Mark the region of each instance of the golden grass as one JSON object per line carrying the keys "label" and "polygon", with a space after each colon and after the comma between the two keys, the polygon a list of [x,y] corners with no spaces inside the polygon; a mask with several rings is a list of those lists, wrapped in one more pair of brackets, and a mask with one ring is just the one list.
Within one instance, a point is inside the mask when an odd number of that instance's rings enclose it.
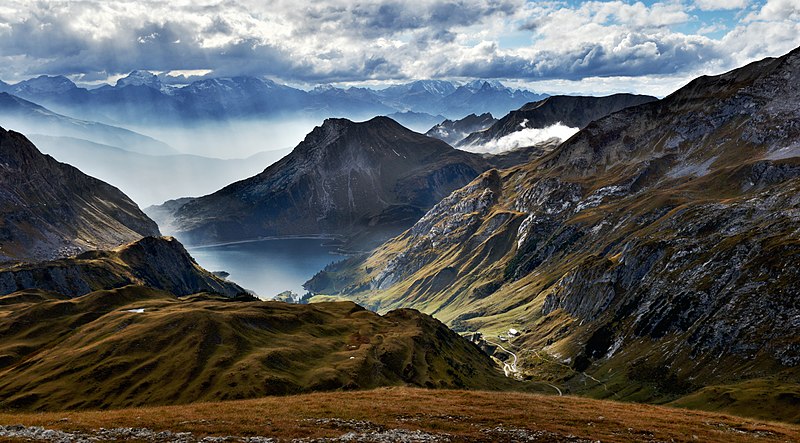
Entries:
{"label": "golden grass", "polygon": [[53,429],[88,431],[102,427],[145,427],[158,431],[193,432],[196,436],[205,435],[271,436],[283,439],[309,437],[337,437],[348,431],[333,424],[321,425],[313,419],[334,418],[346,420],[366,420],[381,426],[450,434],[454,441],[498,441],[484,430],[497,427],[549,432],[562,436],[572,435],[607,442],[656,441],[691,442],[800,441],[800,428],[791,425],[759,422],[726,415],[662,407],[568,397],[545,396],[533,394],[401,388],[382,388],[368,391],[318,393],[237,401],[104,411],[43,413],[34,414],[0,413],[0,423],[42,426]]}
{"label": "golden grass", "polygon": [[[100,409],[241,399],[323,390],[376,388],[380,386],[409,385],[429,387],[494,389],[509,388],[511,384],[485,354],[435,320],[413,311],[395,311],[381,317],[350,302],[295,305],[278,302],[236,301],[203,294],[180,299],[164,292],[137,286],[129,286],[109,291],[99,291],[69,300],[49,299],[40,291],[25,291],[0,298],[0,406],[20,410],[51,410]],[[142,313],[128,312],[133,309],[145,309]]]}

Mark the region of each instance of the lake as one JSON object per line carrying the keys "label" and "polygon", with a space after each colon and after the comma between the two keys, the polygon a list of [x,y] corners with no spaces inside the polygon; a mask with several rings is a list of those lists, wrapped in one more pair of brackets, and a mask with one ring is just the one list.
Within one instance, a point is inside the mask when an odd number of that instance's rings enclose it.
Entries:
{"label": "lake", "polygon": [[225,271],[231,274],[228,279],[247,289],[254,291],[260,298],[269,299],[284,291],[290,290],[301,296],[306,292],[301,285],[328,264],[346,258],[334,253],[337,247],[324,244],[330,241],[321,239],[268,239],[255,241],[189,248],[189,252],[201,266],[210,271]]}

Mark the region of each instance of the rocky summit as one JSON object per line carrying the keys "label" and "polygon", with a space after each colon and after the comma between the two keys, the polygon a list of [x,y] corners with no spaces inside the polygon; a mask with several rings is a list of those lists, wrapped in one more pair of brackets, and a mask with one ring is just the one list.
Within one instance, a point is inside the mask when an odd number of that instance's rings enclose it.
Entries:
{"label": "rocky summit", "polygon": [[549,154],[513,169],[489,171],[443,200],[407,231],[369,255],[329,267],[306,285],[316,293],[347,295],[378,310],[412,305],[441,319],[459,331],[482,331],[487,341],[509,340],[505,347],[519,357],[515,376],[549,381],[565,391],[619,399],[664,402],[786,420],[798,420],[800,349],[796,337],[800,321],[800,275],[796,263],[800,262],[800,91],[800,48],[780,58],[769,58],[719,76],[698,78],[666,98],[622,110],[591,123]]}
{"label": "rocky summit", "polygon": [[190,244],[203,244],[252,239],[269,236],[316,235],[345,237],[357,249],[377,244],[401,232],[413,224],[430,208],[454,190],[464,185],[490,166],[481,156],[456,150],[440,140],[410,131],[387,117],[377,117],[365,122],[358,123],[343,119],[329,119],[315,129],[287,156],[258,175],[232,184],[210,195],[191,200],[166,211],[162,207],[149,211],[162,226],[170,225],[175,229],[171,234]]}
{"label": "rocky summit", "polygon": [[455,145],[467,136],[473,133],[485,130],[498,121],[490,113],[486,113],[479,115],[473,113],[459,120],[446,120],[434,126],[425,133],[426,135],[440,139],[452,145]]}
{"label": "rocky summit", "polygon": [[178,241],[168,237],[146,237],[140,240],[109,250],[88,251],[73,257],[30,264],[19,264],[7,267],[0,267],[0,294],[9,294],[14,292],[33,289],[56,292],[65,296],[75,297],[99,290],[118,288],[129,285],[139,285],[166,291],[180,297],[200,292],[214,293],[228,297],[236,297],[247,293],[244,289],[233,283],[217,277],[199,266]]}
{"label": "rocky summit", "polygon": [[144,214],[135,203],[113,186],[88,176],[71,166],[61,163],[42,153],[21,134],[0,128],[0,238],[0,262],[45,260],[71,255],[85,250],[111,248],[148,236],[160,235],[157,225]]}

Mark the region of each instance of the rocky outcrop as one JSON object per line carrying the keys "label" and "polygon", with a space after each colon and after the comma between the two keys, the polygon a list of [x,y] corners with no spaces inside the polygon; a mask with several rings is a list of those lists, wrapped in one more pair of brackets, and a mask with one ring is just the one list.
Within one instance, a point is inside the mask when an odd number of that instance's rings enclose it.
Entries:
{"label": "rocky outcrop", "polygon": [[177,240],[171,238],[147,237],[110,251],[89,251],[75,257],[40,263],[18,265],[0,269],[0,294],[4,295],[19,291],[34,289],[56,292],[70,297],[77,297],[94,291],[121,287],[129,285],[140,285],[167,291],[179,297],[200,292],[216,293],[229,297],[246,294],[245,290],[237,285],[214,275],[200,267]]}
{"label": "rocky outcrop", "polygon": [[[498,331],[511,325],[524,332],[513,345],[534,355],[526,363],[529,373],[559,377],[567,388],[600,396],[666,401],[710,385],[774,376],[772,384],[795,378],[800,370],[800,349],[796,342],[800,277],[794,265],[800,257],[800,112],[800,89],[793,79],[800,75],[800,49],[778,59],[767,59],[720,76],[699,78],[665,99],[622,110],[594,122],[544,157],[506,171],[487,173],[438,204],[412,228],[368,256],[331,266],[306,285],[317,293],[343,293],[380,309],[410,305],[434,314],[459,330]],[[724,408],[736,402],[717,399]]]}
{"label": "rocky outcrop", "polygon": [[479,115],[473,113],[459,120],[446,120],[434,126],[425,133],[426,136],[437,138],[455,146],[460,141],[474,132],[482,131],[488,128],[498,121],[490,113],[486,113]]}
{"label": "rocky outcrop", "polygon": [[21,134],[0,128],[0,224],[0,262],[17,261],[38,261],[71,255],[85,250],[112,248],[150,235],[160,235],[158,228],[128,197],[112,186],[84,174],[72,166],[60,163],[49,156],[43,155]]}
{"label": "rocky outcrop", "polygon": [[[490,166],[481,156],[456,150],[443,142],[408,130],[387,117],[378,117],[360,124],[344,119],[329,119],[315,129],[286,157],[254,177],[232,184],[213,194],[183,203],[176,209],[164,207],[160,214],[151,212],[163,226],[174,226],[173,234],[190,245],[285,235],[322,235],[347,237],[360,249],[376,244],[408,228],[431,207],[454,190],[464,185]],[[171,216],[163,216],[166,210]]]}

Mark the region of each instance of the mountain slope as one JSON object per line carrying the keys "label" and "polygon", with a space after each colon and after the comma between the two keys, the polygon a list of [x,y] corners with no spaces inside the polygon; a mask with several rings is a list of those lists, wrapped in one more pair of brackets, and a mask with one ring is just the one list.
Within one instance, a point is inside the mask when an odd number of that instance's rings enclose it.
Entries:
{"label": "mountain slope", "polygon": [[236,284],[221,279],[200,267],[177,240],[170,238],[147,237],[108,251],[89,251],[73,257],[30,264],[20,264],[0,268],[0,294],[4,295],[19,291],[35,289],[55,292],[68,297],[80,296],[93,291],[112,289],[130,285],[139,285],[166,291],[178,296],[188,295],[199,292],[212,292],[228,297],[234,297],[247,292]]}
{"label": "mountain slope", "polygon": [[536,102],[529,103],[516,110],[509,113],[485,130],[475,132],[463,138],[456,146],[461,147],[475,147],[499,140],[523,129],[539,129],[549,127],[558,123],[571,128],[583,128],[591,122],[628,107],[642,104],[656,100],[656,97],[628,94],[615,94],[607,97],[574,96],[552,96]]}
{"label": "mountain slope", "polygon": [[159,155],[178,154],[175,150],[166,144],[151,138],[126,129],[95,122],[71,118],[51,111],[34,103],[0,91],[0,121],[4,126],[26,134],[33,133],[55,136],[64,136],[80,138],[97,143],[111,145],[129,151],[152,155]]}
{"label": "mountain slope", "polygon": [[510,386],[487,355],[434,319],[412,310],[397,310],[381,317],[350,302],[298,305],[276,302],[232,300],[201,294],[179,299],[168,293],[138,286],[127,286],[118,289],[94,292],[72,299],[43,291],[23,291],[0,297],[0,404],[4,409],[55,410],[173,404],[289,394],[313,390],[361,389],[395,385],[423,386],[433,388],[497,388]]}
{"label": "mountain slope", "polygon": [[310,133],[288,156],[253,177],[230,185],[213,194],[195,199],[179,207],[170,219],[161,219],[162,225],[170,224],[176,228],[174,234],[184,242],[195,244],[251,239],[266,236],[295,235],[336,235],[352,238],[357,235],[360,248],[391,237],[411,225],[438,201],[488,168],[488,164],[482,157],[456,150],[443,142],[412,132],[386,117],[377,117],[366,122],[356,123],[343,119],[329,119]]}
{"label": "mountain slope", "polygon": [[444,141],[451,145],[455,145],[465,137],[474,132],[482,131],[492,126],[497,121],[490,113],[486,113],[479,115],[473,113],[459,120],[446,120],[430,128],[425,134],[430,137],[434,137]]}
{"label": "mountain slope", "polygon": [[71,166],[57,162],[51,157],[42,154],[21,134],[0,128],[0,167],[3,171],[0,177],[0,261],[34,261],[69,255],[82,250],[110,248],[150,235],[160,235],[157,226],[127,197],[117,189],[101,181],[88,176]]}
{"label": "mountain slope", "polygon": [[701,77],[663,100],[625,109],[594,122],[543,158],[510,170],[488,172],[439,203],[413,227],[369,256],[324,270],[306,286],[316,293],[344,293],[378,309],[410,305],[433,314],[459,330],[480,330],[492,335],[512,327],[524,332],[509,345],[522,356],[523,375],[557,380],[575,392],[631,400],[669,402],[693,393],[710,407],[734,410],[745,402],[761,405],[751,414],[786,419],[786,406],[797,403],[800,354],[797,338],[800,275],[795,264],[800,258],[800,108],[800,89],[792,79],[800,75],[800,49],[778,59],[767,59],[717,77]]}

